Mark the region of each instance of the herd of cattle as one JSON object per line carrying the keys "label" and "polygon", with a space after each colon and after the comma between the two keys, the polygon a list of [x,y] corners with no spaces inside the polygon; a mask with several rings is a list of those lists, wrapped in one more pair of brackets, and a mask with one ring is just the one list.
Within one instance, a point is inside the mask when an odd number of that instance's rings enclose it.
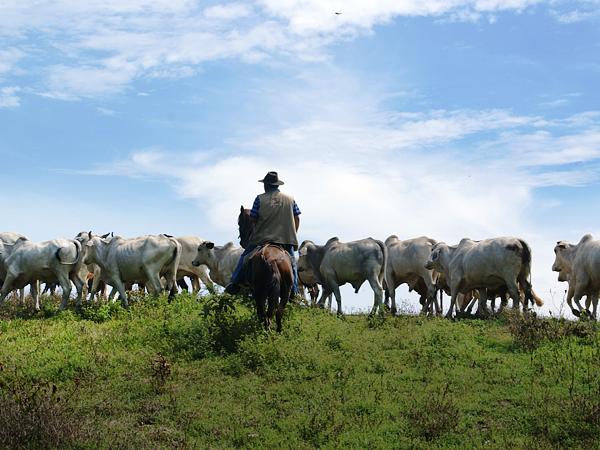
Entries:
{"label": "herd of cattle", "polygon": [[[477,314],[489,314],[488,301],[495,310],[496,300],[500,299],[499,310],[512,298],[513,308],[521,306],[525,312],[534,303],[540,307],[543,303],[533,290],[531,283],[531,249],[524,240],[512,237],[502,237],[476,241],[466,238],[452,246],[427,237],[401,240],[396,236],[391,236],[384,242],[370,238],[344,243],[333,237],[324,246],[305,240],[299,248],[298,273],[302,294],[307,287],[313,301],[322,306],[335,295],[338,314],[342,312],[340,286],[350,283],[357,293],[366,280],[374,293],[373,314],[390,300],[392,313],[396,313],[395,291],[402,283],[419,294],[423,314],[443,314],[443,292],[451,297],[446,316],[451,318],[455,312],[470,311],[477,304]],[[202,283],[212,292],[215,284],[226,286],[244,249],[230,242],[221,247],[195,236],[175,237],[165,234],[126,238],[109,234],[101,236],[82,231],[73,239],[59,239],[36,243],[17,233],[0,233],[0,305],[14,290],[19,290],[23,302],[25,287],[29,285],[35,308],[39,310],[40,282],[49,287],[60,286],[62,293],[61,309],[66,307],[74,285],[79,305],[85,292],[91,302],[98,295],[106,296],[107,285],[113,288],[107,299],[114,299],[117,292],[123,304],[128,305],[127,291],[135,284],[144,287],[153,295],[167,289],[173,296],[179,287],[187,289],[186,277],[191,281],[193,291],[198,292]],[[579,316],[584,311],[595,319],[600,288],[600,241],[594,241],[591,235],[585,235],[577,245],[560,240],[555,247],[555,261],[551,270],[559,272],[558,280],[568,282],[567,301],[574,315]],[[586,296],[585,309],[580,303]]]}

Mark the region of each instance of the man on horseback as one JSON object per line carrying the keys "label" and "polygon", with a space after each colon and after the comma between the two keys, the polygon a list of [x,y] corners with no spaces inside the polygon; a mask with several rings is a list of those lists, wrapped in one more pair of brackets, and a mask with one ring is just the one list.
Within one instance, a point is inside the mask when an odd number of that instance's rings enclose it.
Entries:
{"label": "man on horseback", "polygon": [[292,295],[298,294],[298,283],[297,266],[294,251],[298,249],[297,231],[299,227],[301,212],[292,196],[281,192],[278,187],[285,183],[279,179],[277,172],[271,171],[260,181],[264,184],[264,193],[257,196],[254,202],[250,215],[254,225],[254,229],[243,253],[240,258],[236,268],[232,275],[231,281],[224,291],[233,295],[239,292],[239,285],[242,281],[242,274],[245,257],[257,247],[269,243],[279,245],[289,253],[291,259],[293,271],[293,282]]}

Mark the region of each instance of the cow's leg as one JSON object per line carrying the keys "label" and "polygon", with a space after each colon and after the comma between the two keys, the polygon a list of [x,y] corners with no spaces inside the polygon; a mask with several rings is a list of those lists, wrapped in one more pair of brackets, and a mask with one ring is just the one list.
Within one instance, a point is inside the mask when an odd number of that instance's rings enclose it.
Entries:
{"label": "cow's leg", "polygon": [[15,275],[8,272],[3,282],[2,287],[0,290],[0,306],[12,290],[12,285],[16,277]]}
{"label": "cow's leg", "polygon": [[[513,301],[513,305],[515,305],[518,310],[518,306],[521,301],[521,298],[518,285],[517,280],[513,278],[509,277],[505,278],[505,282],[508,294]],[[527,300],[523,300],[523,311],[527,313],[528,307],[527,303],[526,305]]]}
{"label": "cow's leg", "polygon": [[427,283],[427,299],[428,303],[435,307],[435,312],[436,316],[440,316],[442,313],[442,309],[440,304],[437,298],[437,293],[435,285],[432,280]]}
{"label": "cow's leg", "polygon": [[39,302],[40,294],[40,283],[39,281],[35,281],[30,284],[30,290],[32,298],[34,303],[34,307],[36,311],[40,311],[40,300]]}
{"label": "cow's leg", "polygon": [[449,319],[453,318],[454,308],[455,308],[458,291],[458,286],[454,286],[452,287],[451,288],[451,299],[449,309],[445,317]]}
{"label": "cow's leg", "polygon": [[591,308],[592,300],[591,295],[586,295],[585,307],[587,316],[590,317],[591,315],[590,306]]}
{"label": "cow's leg", "polygon": [[[573,294],[573,299],[580,312],[584,310],[580,302],[581,298],[586,294],[585,290],[587,286],[589,281],[587,276],[579,276],[576,281]],[[573,310],[573,313],[579,317],[581,314],[576,314]]]}
{"label": "cow's leg", "polygon": [[342,308],[342,300],[340,291],[339,287],[336,283],[333,287],[333,293],[335,297],[337,305],[337,315],[339,316],[343,315]]}
{"label": "cow's leg", "polygon": [[[397,287],[395,283],[389,284],[385,283],[387,284],[387,288],[385,291],[386,297],[389,297],[390,303],[390,311],[393,316],[397,315],[396,294],[396,287]],[[386,298],[386,302],[387,304],[387,300]],[[392,277],[387,277],[390,278]]]}
{"label": "cow's leg", "polygon": [[390,308],[390,295],[389,290],[386,282],[386,286],[384,288],[384,300],[383,302],[385,307]]}
{"label": "cow's leg", "polygon": [[327,296],[324,294],[330,295],[332,292],[335,296],[337,304],[337,314],[342,316],[342,310],[341,295],[339,287],[337,282],[335,273],[324,274],[324,281],[327,286],[327,294],[324,286],[324,290],[321,301]]}
{"label": "cow's leg", "polygon": [[377,276],[371,276],[368,281],[374,293],[374,302],[373,307],[370,314],[374,314],[378,312],[383,313],[382,305],[383,295],[383,289],[379,280]]}
{"label": "cow's leg", "polygon": [[[90,302],[94,300],[94,298],[97,298],[99,287],[100,289],[100,284],[102,283],[101,278],[100,272],[94,271],[94,276],[92,280],[91,287],[91,289],[89,289],[89,300]],[[105,291],[103,294],[106,295]]]}
{"label": "cow's leg", "polygon": [[476,303],[478,303],[478,299],[474,296],[472,296],[472,297],[468,304],[466,308],[465,308],[467,313],[470,315],[473,313],[473,309]]}
{"label": "cow's leg", "polygon": [[[113,293],[115,289],[119,292],[119,293],[123,306],[127,308],[129,305],[124,283],[121,279],[114,279],[112,285],[113,283]],[[112,296],[112,291],[111,294]]]}
{"label": "cow's leg", "polygon": [[579,318],[580,315],[580,311],[576,310],[573,305],[572,301],[575,291],[576,280],[572,279],[568,282],[568,289],[566,299],[566,301],[568,305],[571,310],[572,314]]}
{"label": "cow's leg", "polygon": [[118,293],[118,289],[116,287],[112,287],[107,297],[107,301],[116,301],[116,294]]}
{"label": "cow's leg", "polygon": [[[198,270],[198,277],[206,287],[210,293],[214,293],[215,292],[214,285],[213,281],[211,280],[205,267],[207,266],[201,266],[202,270]],[[197,291],[201,290],[200,289],[200,285],[198,281],[198,286]]]}
{"label": "cow's leg", "polygon": [[185,292],[189,293],[189,287],[184,277],[182,277],[176,281],[179,288],[181,288],[183,292]]}
{"label": "cow's leg", "polygon": [[487,291],[486,289],[480,289],[478,290],[479,294],[478,306],[477,315],[479,317],[485,317],[489,316],[489,310],[487,306],[487,302],[488,298]]}
{"label": "cow's leg", "polygon": [[75,286],[77,294],[76,303],[79,307],[81,304],[83,293],[84,283],[79,277],[76,273],[71,276],[71,280]]}
{"label": "cow's leg", "polygon": [[62,295],[62,299],[60,307],[61,310],[66,308],[69,300],[72,288],[71,281],[67,273],[59,273],[57,277],[58,278],[58,282],[63,291]]}
{"label": "cow's leg", "polygon": [[598,295],[596,292],[595,294],[591,295],[592,310],[592,314],[591,316],[593,321],[597,320],[597,315]]}

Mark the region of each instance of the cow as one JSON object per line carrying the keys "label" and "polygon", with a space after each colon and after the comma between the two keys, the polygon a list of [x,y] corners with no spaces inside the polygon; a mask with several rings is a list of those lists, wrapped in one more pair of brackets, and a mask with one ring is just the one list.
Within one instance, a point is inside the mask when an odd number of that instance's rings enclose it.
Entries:
{"label": "cow", "polygon": [[481,315],[487,311],[487,289],[497,290],[505,287],[514,302],[519,302],[521,298],[519,288],[523,289],[524,294],[523,307],[526,312],[529,301],[535,301],[540,307],[543,302],[533,293],[531,284],[529,280],[531,267],[531,251],[529,245],[523,240],[512,237],[501,237],[476,241],[466,238],[462,239],[457,246],[449,246],[442,242],[434,245],[425,267],[442,273],[447,281],[451,291],[451,305],[445,317],[452,318],[457,297],[459,293],[466,294],[474,289],[478,289],[480,294],[478,311]]}
{"label": "cow", "polygon": [[[81,269],[80,278],[85,279],[89,296],[88,301],[93,301],[97,293],[100,292],[102,297],[106,298],[106,283],[101,278],[101,270],[99,266],[95,264],[84,264]],[[83,231],[75,235],[75,239],[79,241],[84,249],[85,251],[85,245],[93,235],[91,231],[87,232]],[[102,239],[106,239],[114,237],[114,233],[107,233],[100,236]]]}
{"label": "cow", "polygon": [[213,292],[214,288],[213,281],[208,273],[208,269],[206,265],[194,266],[193,262],[197,255],[198,248],[202,242],[205,242],[205,240],[195,236],[174,237],[180,243],[182,250],[180,261],[177,273],[177,280],[182,280],[185,276],[189,277],[192,283],[192,289],[196,294],[200,289],[200,284],[199,280],[203,282],[209,291]]}
{"label": "cow", "polygon": [[[317,305],[317,302],[319,294],[319,287],[320,282],[308,263],[306,258],[299,258],[297,266],[298,274],[299,289],[303,297],[306,297],[304,290],[308,290],[311,300],[312,306]],[[331,311],[332,295],[331,293],[327,298],[327,309]]]}
{"label": "cow", "polygon": [[80,304],[83,290],[83,281],[79,276],[83,260],[81,244],[77,240],[59,239],[38,243],[34,243],[26,239],[20,238],[14,245],[10,254],[5,260],[6,276],[0,294],[0,305],[12,289],[24,287],[29,284],[31,285],[31,292],[35,302],[35,309],[40,310],[38,282],[50,283],[57,282],[62,289],[62,300],[60,308],[64,309],[67,305],[72,288],[71,281],[75,284],[77,292],[77,303]]}
{"label": "cow", "polygon": [[[4,256],[0,255],[0,288],[2,287],[3,281],[6,274],[6,271],[3,260],[7,257],[9,252],[12,251],[12,245],[14,245],[17,240],[22,239],[27,239],[26,237],[18,233],[12,232],[0,232],[0,245],[6,244]],[[25,289],[23,288],[19,290],[19,295],[21,304],[25,304]]]}
{"label": "cow", "polygon": [[142,282],[149,289],[151,294],[158,295],[162,290],[161,275],[164,275],[167,281],[167,288],[172,294],[176,286],[176,276],[182,251],[181,245],[176,239],[162,235],[156,236],[145,236],[131,239],[127,239],[117,236],[107,240],[97,236],[91,236],[85,245],[86,251],[84,262],[88,264],[97,264],[101,270],[101,277],[116,290],[119,294],[124,306],[128,307],[128,300],[125,289],[126,283]]}
{"label": "cow", "polygon": [[425,268],[425,264],[431,252],[431,248],[436,244],[435,240],[424,236],[412,239],[400,240],[395,234],[386,239],[385,243],[388,254],[386,273],[386,281],[387,291],[391,300],[391,314],[396,315],[396,307],[395,292],[397,287],[404,283],[408,284],[410,290],[414,290],[418,284],[421,291],[424,283],[425,291],[425,300],[422,304],[422,312],[426,313],[432,304],[435,304],[436,314],[442,314],[436,295],[435,277],[433,271]]}
{"label": "cow", "polygon": [[195,267],[207,266],[210,271],[209,273],[210,279],[219,285],[224,287],[230,282],[232,273],[235,269],[241,255],[244,249],[229,242],[222,246],[215,246],[214,242],[204,241],[197,246],[197,253],[195,258],[193,259],[192,264]]}
{"label": "cow", "polygon": [[344,243],[335,237],[328,240],[326,245],[320,246],[309,240],[303,242],[299,249],[299,266],[308,267],[318,282],[323,288],[319,302],[319,306],[323,307],[327,297],[333,293],[336,299],[338,316],[342,314],[341,296],[339,287],[349,282],[357,293],[363,282],[368,281],[374,293],[374,303],[370,314],[374,314],[378,311],[383,312],[382,308],[384,275],[387,262],[387,249],[383,242],[370,238]]}
{"label": "cow", "polygon": [[[600,290],[600,241],[594,240],[592,234],[585,234],[577,244],[571,244],[566,241],[558,241],[554,249],[555,255],[555,260],[552,267],[553,271],[559,272],[559,281],[568,281],[567,303],[574,315],[579,317],[584,309],[579,302],[584,295],[587,297],[586,310],[589,316],[589,302],[594,307],[590,317],[596,319],[598,297]],[[577,311],[573,306],[573,300],[579,309]]]}

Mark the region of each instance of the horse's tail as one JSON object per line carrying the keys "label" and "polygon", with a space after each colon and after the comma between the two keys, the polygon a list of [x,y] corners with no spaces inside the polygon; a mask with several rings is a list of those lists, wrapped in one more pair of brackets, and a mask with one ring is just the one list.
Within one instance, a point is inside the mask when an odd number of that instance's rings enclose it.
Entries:
{"label": "horse's tail", "polygon": [[278,300],[280,295],[281,289],[281,274],[276,260],[272,258],[268,259],[264,253],[265,252],[261,252],[261,261],[267,271],[271,273],[266,289],[267,296],[270,298],[275,298]]}

